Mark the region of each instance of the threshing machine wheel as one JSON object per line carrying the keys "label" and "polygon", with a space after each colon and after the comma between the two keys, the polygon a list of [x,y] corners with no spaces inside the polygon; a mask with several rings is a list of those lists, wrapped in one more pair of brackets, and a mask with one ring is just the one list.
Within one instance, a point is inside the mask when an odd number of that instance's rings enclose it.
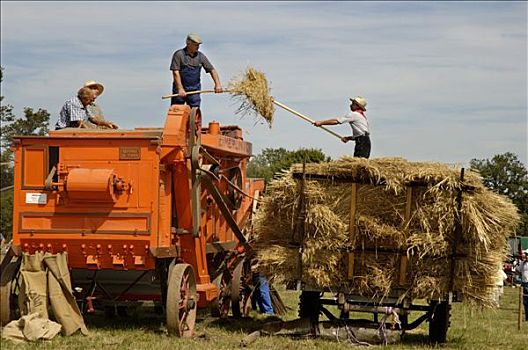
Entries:
{"label": "threshing machine wheel", "polygon": [[230,271],[226,270],[212,281],[217,287],[218,291],[218,295],[216,299],[211,303],[211,312],[212,316],[217,317],[225,318],[228,316],[229,310],[231,303],[231,277],[229,272]]}
{"label": "threshing machine wheel", "polygon": [[192,267],[188,264],[175,264],[169,269],[166,310],[167,327],[169,335],[181,337],[189,337],[193,335],[195,325],[197,309],[197,300],[196,281]]}
{"label": "threshing machine wheel", "polygon": [[244,282],[244,277],[245,258],[234,268],[231,284],[231,300],[233,316],[238,318],[239,317],[247,317],[251,309],[251,304],[250,291]]}
{"label": "threshing machine wheel", "polygon": [[447,335],[448,329],[450,325],[450,313],[451,305],[446,301],[433,301],[429,304],[433,312],[431,317],[429,320],[429,338],[431,342],[440,343],[445,343],[447,339]]}
{"label": "threshing machine wheel", "polygon": [[17,318],[19,310],[18,309],[18,295],[16,292],[18,284],[18,280],[16,278],[18,274],[20,265],[20,261],[13,261],[8,264],[2,272],[0,283],[0,326],[4,326],[12,320]]}
{"label": "threshing machine wheel", "polygon": [[[234,210],[240,208],[243,199],[243,195],[234,188],[229,185],[228,190],[227,197],[227,203],[230,208]],[[236,185],[239,189],[243,189],[243,181],[241,169],[238,167],[234,167],[229,170],[227,176],[229,181],[234,185]]]}

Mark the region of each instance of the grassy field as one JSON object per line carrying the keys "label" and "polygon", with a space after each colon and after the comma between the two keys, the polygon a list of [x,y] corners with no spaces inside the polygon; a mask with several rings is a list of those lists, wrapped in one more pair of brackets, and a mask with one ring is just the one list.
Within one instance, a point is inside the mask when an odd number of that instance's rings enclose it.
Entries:
{"label": "grassy field", "polygon": [[[163,316],[155,315],[152,308],[142,307],[127,318],[116,317],[108,319],[101,313],[86,317],[86,323],[91,332],[90,336],[75,335],[70,337],[57,337],[50,342],[16,345],[2,339],[1,350],[18,349],[146,349],[151,350],[174,349],[205,349],[210,350],[239,348],[241,339],[251,332],[258,329],[267,319],[252,311],[252,318],[240,320],[230,319],[221,321],[211,317],[205,309],[200,311],[196,330],[198,335],[191,339],[168,338],[165,333]],[[518,290],[506,286],[501,308],[494,311],[480,311],[472,310],[457,302],[452,311],[451,325],[448,336],[448,344],[436,347],[446,349],[526,349],[528,345],[528,322],[523,322],[521,331],[517,330]],[[295,339],[285,336],[262,336],[247,349],[346,349],[351,348],[349,344],[310,338]],[[378,348],[391,349],[429,349],[435,347],[427,342],[427,330],[428,324],[424,323],[418,328],[407,334],[401,343]],[[297,312],[298,292],[290,291],[281,291],[281,295],[285,302],[291,309],[285,319],[295,319]]]}

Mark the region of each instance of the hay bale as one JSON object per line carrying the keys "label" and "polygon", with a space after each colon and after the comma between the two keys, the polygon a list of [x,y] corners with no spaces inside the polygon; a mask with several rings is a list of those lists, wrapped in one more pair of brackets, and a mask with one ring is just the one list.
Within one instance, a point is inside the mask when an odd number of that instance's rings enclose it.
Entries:
{"label": "hay bale", "polygon": [[272,97],[270,95],[270,90],[267,79],[263,73],[249,66],[244,73],[239,77],[235,78],[228,84],[228,88],[231,93],[231,97],[241,104],[240,105],[236,113],[245,115],[253,113],[257,116],[259,115],[263,117],[271,127],[275,110]]}
{"label": "hay bale", "polygon": [[[304,192],[300,193],[302,165],[296,165],[271,183],[255,220],[257,250],[263,266],[268,266],[267,271],[280,280],[301,280],[320,289],[340,290],[373,298],[383,298],[394,294],[397,289],[412,299],[440,297],[448,291],[451,284],[473,305],[493,306],[493,289],[497,267],[505,256],[506,240],[519,221],[517,210],[510,200],[485,189],[477,173],[466,172],[464,181],[460,181],[460,169],[438,163],[409,162],[401,158],[368,159],[345,157],[337,161],[305,165]],[[355,235],[349,235],[351,188],[353,182],[360,184],[357,194],[356,215],[352,221],[355,226]],[[403,256],[409,260],[405,283],[400,285],[400,262]],[[349,280],[345,256],[354,251],[354,265],[353,278]],[[413,188],[411,216],[407,219],[405,213],[408,187]],[[463,192],[462,208],[458,209],[456,198],[459,191]],[[460,218],[461,235],[455,239],[455,227]],[[304,241],[300,241],[297,234],[301,227],[304,232]],[[305,212],[300,214],[301,195],[305,204]],[[451,266],[452,252],[456,253],[455,265]],[[455,270],[451,281],[451,268]]]}

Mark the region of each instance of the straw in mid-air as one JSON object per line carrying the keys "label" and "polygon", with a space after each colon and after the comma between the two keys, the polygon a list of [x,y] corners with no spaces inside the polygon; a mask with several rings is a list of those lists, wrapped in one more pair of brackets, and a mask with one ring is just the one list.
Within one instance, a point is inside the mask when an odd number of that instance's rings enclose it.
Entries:
{"label": "straw in mid-air", "polygon": [[238,101],[240,105],[236,113],[239,114],[247,114],[253,112],[256,116],[260,115],[267,121],[270,127],[272,126],[273,116],[275,110],[272,97],[270,95],[270,91],[267,80],[264,74],[249,66],[241,77],[233,79],[229,84],[228,89],[234,99]]}

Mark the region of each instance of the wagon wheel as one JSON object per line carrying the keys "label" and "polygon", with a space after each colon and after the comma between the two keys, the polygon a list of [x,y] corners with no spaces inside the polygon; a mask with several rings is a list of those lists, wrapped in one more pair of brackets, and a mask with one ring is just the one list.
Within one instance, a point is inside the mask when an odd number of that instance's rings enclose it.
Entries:
{"label": "wagon wheel", "polygon": [[226,318],[228,315],[231,303],[231,287],[230,283],[231,277],[229,272],[230,271],[226,270],[212,281],[217,287],[218,291],[218,295],[216,299],[215,298],[211,304],[211,314],[215,317]]}
{"label": "wagon wheel", "polygon": [[19,314],[18,301],[17,303],[18,296],[17,292],[18,288],[18,275],[21,259],[11,262],[7,265],[1,275],[0,286],[0,325],[3,327],[12,320],[18,318]]}
{"label": "wagon wheel", "polygon": [[197,308],[197,302],[196,283],[194,273],[192,267],[188,264],[176,264],[169,269],[166,310],[167,328],[170,335],[174,335],[180,337],[189,337],[193,335],[195,325]]}
{"label": "wagon wheel", "polygon": [[244,282],[244,264],[245,260],[243,260],[234,268],[231,284],[231,300],[233,316],[238,318],[241,317],[247,317],[251,309],[251,302],[250,298],[251,294],[249,290]]}

